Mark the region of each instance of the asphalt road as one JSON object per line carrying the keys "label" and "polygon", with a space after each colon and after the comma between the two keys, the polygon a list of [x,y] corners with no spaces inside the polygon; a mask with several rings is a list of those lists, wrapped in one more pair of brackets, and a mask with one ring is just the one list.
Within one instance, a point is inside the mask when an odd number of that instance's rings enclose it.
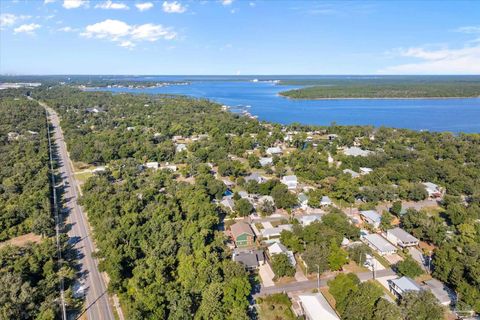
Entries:
{"label": "asphalt road", "polygon": [[[262,287],[259,293],[255,294],[254,297],[258,297],[277,293],[310,290],[317,288],[317,280],[310,280],[308,281],[298,282],[294,282],[282,285],[275,286],[271,287]],[[386,270],[376,271],[375,274],[376,278],[395,275],[394,271],[390,269],[384,269]],[[372,272],[363,272],[361,273],[357,273],[357,275],[361,281],[365,281],[373,278]],[[329,280],[336,276],[331,276],[321,279],[320,280],[320,287],[326,286]]]}
{"label": "asphalt road", "polygon": [[92,257],[92,253],[96,250],[91,236],[87,219],[82,209],[78,204],[79,194],[79,190],[74,176],[74,172],[67,151],[66,145],[58,116],[53,109],[49,108],[46,104],[39,102],[41,106],[47,109],[49,116],[49,120],[53,128],[53,139],[57,145],[58,171],[64,183],[64,191],[62,212],[66,213],[67,217],[65,222],[69,238],[75,240],[75,247],[78,251],[79,257],[80,273],[82,274],[81,283],[86,287],[85,312],[88,319],[97,320],[106,320],[115,319],[109,303],[106,284],[98,269],[98,261]]}

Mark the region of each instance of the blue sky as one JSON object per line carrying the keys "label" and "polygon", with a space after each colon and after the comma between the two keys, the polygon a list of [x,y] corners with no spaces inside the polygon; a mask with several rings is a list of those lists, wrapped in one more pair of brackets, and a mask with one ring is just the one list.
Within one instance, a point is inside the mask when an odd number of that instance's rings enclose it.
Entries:
{"label": "blue sky", "polygon": [[0,0],[0,73],[29,74],[310,74],[480,74],[480,1],[352,1],[291,1],[229,0],[191,1],[117,0]]}

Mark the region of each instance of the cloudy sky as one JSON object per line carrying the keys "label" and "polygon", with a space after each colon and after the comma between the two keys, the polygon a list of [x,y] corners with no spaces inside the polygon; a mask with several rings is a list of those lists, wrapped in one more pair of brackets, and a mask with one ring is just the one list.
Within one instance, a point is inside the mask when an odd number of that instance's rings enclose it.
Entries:
{"label": "cloudy sky", "polygon": [[318,1],[211,0],[207,1],[101,0],[0,0],[0,74],[275,74],[480,74],[480,1],[378,1],[374,2]]}

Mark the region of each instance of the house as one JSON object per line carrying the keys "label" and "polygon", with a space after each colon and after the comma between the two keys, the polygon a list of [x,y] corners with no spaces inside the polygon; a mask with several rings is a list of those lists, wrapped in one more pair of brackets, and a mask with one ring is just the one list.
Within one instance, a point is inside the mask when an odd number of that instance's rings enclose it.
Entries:
{"label": "house", "polygon": [[159,167],[159,163],[157,162],[147,162],[146,165],[146,167],[152,169],[157,170]]}
{"label": "house", "polygon": [[182,143],[178,144],[176,146],[176,152],[178,153],[184,151],[188,150],[187,149],[186,145]]}
{"label": "house", "polygon": [[371,168],[365,167],[361,167],[359,168],[360,170],[360,174],[362,175],[366,175],[371,173],[372,171],[373,173],[373,169]]}
{"label": "house", "polygon": [[273,158],[271,157],[261,157],[259,160],[260,163],[262,167],[269,166],[267,165],[272,165],[273,163]]}
{"label": "house", "polygon": [[381,217],[375,210],[367,210],[365,211],[360,211],[360,216],[368,223],[376,228],[380,227]]}
{"label": "house", "polygon": [[397,251],[396,247],[389,242],[384,238],[378,234],[368,234],[363,237],[363,239],[367,245],[378,252],[381,256],[386,255],[393,254]]}
{"label": "house", "polygon": [[288,250],[283,244],[276,242],[274,243],[268,247],[268,252],[270,257],[273,257],[273,255],[278,254],[284,254],[288,257],[289,261],[292,266],[296,266],[296,260],[292,251]]}
{"label": "house", "polygon": [[279,147],[271,147],[266,149],[266,153],[269,155],[277,155],[282,154],[282,149]]}
{"label": "house", "polygon": [[397,296],[398,298],[402,297],[404,293],[411,291],[420,291],[421,289],[417,284],[415,281],[408,277],[404,276],[398,279],[388,280],[389,287],[391,292]]}
{"label": "house", "polygon": [[242,199],[249,199],[250,197],[249,193],[245,191],[241,190],[243,191],[239,191],[238,194]]}
{"label": "house", "polygon": [[365,150],[355,146],[353,147],[345,148],[343,149],[343,153],[348,156],[352,156],[356,157],[358,156],[365,157],[371,154],[372,152],[373,151]]}
{"label": "house", "polygon": [[223,197],[222,201],[219,203],[228,209],[233,212],[234,210],[234,200],[230,197]]}
{"label": "house", "polygon": [[296,176],[294,175],[288,175],[290,176],[286,176],[282,177],[281,182],[281,183],[285,184],[288,188],[289,189],[296,189],[297,187],[298,181]]}
{"label": "house", "polygon": [[308,206],[308,196],[305,194],[304,193],[300,193],[297,198],[299,204],[302,209],[306,209]]}
{"label": "house", "polygon": [[436,279],[432,278],[433,279],[424,281],[425,285],[425,286],[422,287],[424,288],[431,291],[434,296],[435,296],[441,305],[447,306],[451,305],[456,299],[456,297],[454,291],[446,286],[445,284],[440,281]]}
{"label": "house", "polygon": [[306,320],[340,320],[336,313],[325,298],[322,293],[317,293],[313,294],[307,294],[299,295],[299,303],[304,314]]}
{"label": "house", "polygon": [[305,227],[316,221],[320,221],[322,216],[317,214],[313,214],[315,215],[305,215],[298,218],[299,222],[301,223],[303,227]]}
{"label": "house", "polygon": [[344,168],[343,173],[350,174],[352,178],[356,178],[360,177],[360,174],[350,169],[345,169]]}
{"label": "house", "polygon": [[248,176],[245,177],[245,181],[247,182],[252,181],[256,181],[258,183],[262,183],[266,181],[267,179],[259,174],[260,173],[253,173]]}
{"label": "house", "polygon": [[403,248],[405,247],[412,246],[416,246],[419,244],[419,240],[399,227],[393,229],[387,230],[386,235],[388,240],[394,244],[395,244]]}
{"label": "house", "polygon": [[226,188],[231,188],[235,186],[235,183],[231,181],[228,179],[222,179],[222,182],[228,187]]}
{"label": "house", "polygon": [[280,225],[276,227],[270,228],[266,228],[261,230],[262,237],[267,239],[269,240],[272,238],[276,238],[280,237],[282,231],[286,230],[287,231],[291,231],[292,229],[292,225],[288,224],[286,225]]}
{"label": "house", "polygon": [[167,162],[166,164],[160,167],[160,169],[165,170],[169,170],[174,172],[178,170],[176,169],[178,169],[176,165],[169,165]]}
{"label": "house", "polygon": [[333,205],[333,203],[331,199],[327,196],[322,196],[320,203],[321,206],[329,206]]}
{"label": "house", "polygon": [[99,166],[94,169],[92,171],[93,174],[99,174],[106,171],[106,167],[104,166]]}
{"label": "house", "polygon": [[243,247],[250,246],[254,245],[255,235],[251,227],[248,223],[241,221],[237,222],[230,227],[231,233],[234,241],[237,247]]}
{"label": "house", "polygon": [[232,257],[232,260],[237,262],[241,264],[248,270],[254,270],[265,263],[265,258],[263,250],[256,250],[242,251],[234,250]]}
{"label": "house", "polygon": [[429,197],[432,198],[437,198],[442,196],[442,192],[440,187],[437,185],[433,183],[429,182],[424,182],[426,183],[421,183],[424,185]]}

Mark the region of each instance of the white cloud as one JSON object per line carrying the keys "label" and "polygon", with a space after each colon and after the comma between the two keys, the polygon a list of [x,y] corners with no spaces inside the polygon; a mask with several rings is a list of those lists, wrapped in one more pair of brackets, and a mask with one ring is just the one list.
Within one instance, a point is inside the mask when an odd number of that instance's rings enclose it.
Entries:
{"label": "white cloud", "polygon": [[17,15],[9,13],[3,13],[5,14],[0,14],[0,27],[1,27],[11,26],[22,20],[25,20],[31,18],[31,16],[25,15]]}
{"label": "white cloud", "polygon": [[131,25],[119,20],[108,19],[101,22],[87,26],[81,35],[88,38],[106,39],[118,43],[118,45],[122,47],[131,48],[135,46],[137,42],[147,41],[154,42],[161,39],[170,40],[176,38],[177,34],[170,28],[163,27],[162,25],[151,24],[151,23],[139,25]]}
{"label": "white cloud", "polygon": [[140,11],[145,11],[150,9],[153,8],[154,4],[151,2],[147,2],[143,3],[139,3],[135,4],[136,8]]}
{"label": "white cloud", "polygon": [[109,10],[128,10],[129,8],[126,4],[122,3],[117,3],[110,0],[105,1],[105,2],[95,5],[95,8],[97,8]]}
{"label": "white cloud", "polygon": [[81,35],[91,39],[92,37],[99,38],[108,38],[116,42],[119,38],[127,36],[131,30],[131,26],[126,23],[122,21],[116,20],[108,19],[101,22],[87,26],[85,30]]}
{"label": "white cloud", "polygon": [[67,32],[74,32],[78,30],[71,27],[67,26],[65,27],[64,27],[57,29],[58,31]]}
{"label": "white cloud", "polygon": [[64,8],[67,9],[74,9],[79,8],[83,6],[87,6],[88,4],[88,0],[64,0],[63,5]]}
{"label": "white cloud", "polygon": [[44,0],[44,4],[54,3],[56,0]]}
{"label": "white cloud", "polygon": [[455,30],[457,32],[465,33],[470,34],[475,34],[480,33],[480,26],[464,26],[466,27],[461,27]]}
{"label": "white cloud", "polygon": [[480,74],[480,45],[475,46],[467,46],[455,49],[443,48],[435,50],[418,47],[398,50],[400,56],[421,60],[417,62],[402,64],[388,67],[379,71],[380,73],[389,74]]}
{"label": "white cloud", "polygon": [[169,28],[165,28],[161,25],[147,24],[142,25],[133,27],[131,34],[132,39],[137,40],[156,41],[162,38],[166,40],[172,40],[177,36],[175,32],[171,31]]}
{"label": "white cloud", "polygon": [[182,6],[182,4],[176,1],[168,2],[169,1],[164,1],[162,5],[163,11],[169,13],[182,13],[186,11],[186,7],[184,6]]}
{"label": "white cloud", "polygon": [[234,1],[235,0],[221,0],[222,5],[227,6],[231,5]]}
{"label": "white cloud", "polygon": [[24,33],[33,34],[33,32],[37,29],[41,27],[39,24],[32,23],[30,24],[24,24],[14,29],[14,33]]}

